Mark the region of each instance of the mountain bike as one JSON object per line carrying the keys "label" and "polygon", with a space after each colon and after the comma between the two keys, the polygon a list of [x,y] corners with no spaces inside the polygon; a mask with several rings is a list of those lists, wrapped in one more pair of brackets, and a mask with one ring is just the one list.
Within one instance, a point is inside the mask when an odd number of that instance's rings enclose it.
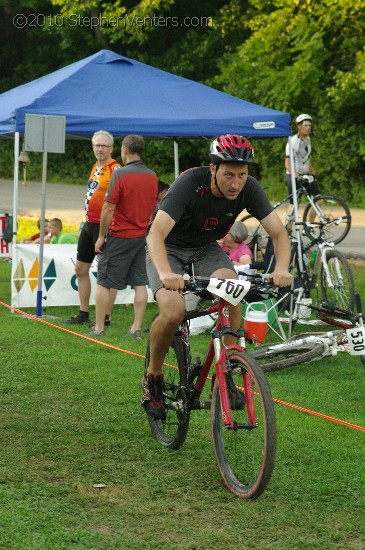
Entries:
{"label": "mountain bike", "polygon": [[[310,298],[312,290],[316,291],[314,297],[318,304],[321,301],[335,304],[338,308],[350,312],[354,311],[355,303],[355,288],[354,281],[350,266],[345,256],[334,248],[334,243],[325,242],[322,232],[316,239],[305,245],[297,236],[298,232],[290,235],[291,245],[291,257],[289,269],[292,274],[292,290],[290,306],[290,315],[295,322],[299,317],[299,302],[304,298]],[[314,253],[314,257],[309,260],[307,254],[311,249]],[[295,295],[297,299],[293,300]]]}
{"label": "mountain bike", "polygon": [[260,346],[250,354],[260,365],[265,372],[280,370],[292,366],[305,363],[325,357],[337,355],[338,351],[347,352],[353,355],[359,355],[361,362],[365,367],[365,334],[363,318],[361,310],[360,296],[356,295],[358,313],[354,314],[346,310],[342,310],[329,303],[324,302],[317,306],[311,305],[307,306],[318,312],[326,323],[343,327],[339,330],[324,332],[313,332],[299,333],[283,342]]}
{"label": "mountain bike", "polygon": [[[317,238],[304,245],[300,229],[304,222],[295,222],[296,231],[288,233],[291,243],[291,256],[289,270],[292,275],[292,284],[291,289],[281,289],[277,301],[278,311],[287,311],[289,316],[289,327],[288,334],[291,336],[293,326],[301,316],[301,308],[306,301],[313,300],[318,304],[322,302],[334,304],[338,308],[351,314],[355,307],[355,286],[351,268],[345,256],[334,248],[334,243],[325,242],[325,232],[322,227]],[[256,262],[256,266],[264,268],[263,262]]]}
{"label": "mountain bike", "polygon": [[[298,205],[304,195],[308,201],[303,213],[302,224],[304,234],[308,237],[310,241],[315,241],[322,234],[326,242],[330,242],[337,244],[343,240],[349,232],[351,227],[351,214],[348,205],[339,197],[329,194],[321,194],[314,196],[310,194],[307,188],[313,181],[313,176],[309,175],[304,175],[296,178],[297,186],[296,192]],[[248,244],[252,247],[254,260],[259,261],[262,257],[266,244],[268,236],[261,224],[252,215],[247,215],[240,220],[245,223],[249,229],[250,241]],[[290,194],[272,206],[275,209],[292,200],[293,195]],[[310,221],[309,217],[309,213],[312,208],[315,213],[314,221]],[[285,220],[290,223],[293,219],[290,213]]]}
{"label": "mountain bike", "polygon": [[[250,288],[259,293],[268,292],[268,286],[261,276],[253,276],[250,281],[192,277],[185,284],[185,293],[193,293],[200,296],[205,292],[217,297],[215,301],[202,309],[186,312],[184,319],[178,328],[164,359],[163,367],[166,420],[157,420],[148,415],[148,421],[154,438],[165,447],[176,450],[182,446],[187,436],[191,410],[209,409],[211,416],[211,430],[213,447],[218,468],[225,485],[238,497],[249,499],[257,498],[267,487],[274,467],[276,443],[275,416],[271,392],[263,371],[246,352],[244,330],[233,331],[229,324],[228,303],[235,305],[242,301]],[[197,357],[193,360],[189,336],[189,319],[217,313],[217,320],[204,361]],[[202,393],[213,363],[215,368],[209,399],[203,399]],[[237,337],[237,345],[225,345],[224,340],[227,334]],[[146,377],[150,354],[150,344],[147,346],[144,377]]]}

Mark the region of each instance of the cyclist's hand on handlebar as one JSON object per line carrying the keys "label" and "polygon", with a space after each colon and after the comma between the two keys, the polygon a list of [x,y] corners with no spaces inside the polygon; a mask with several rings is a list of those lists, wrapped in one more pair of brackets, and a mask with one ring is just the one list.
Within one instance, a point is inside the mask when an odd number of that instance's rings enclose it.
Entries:
{"label": "cyclist's hand on handlebar", "polygon": [[292,276],[291,275],[287,270],[276,270],[276,268],[272,274],[271,272],[271,276],[273,280],[273,285],[279,287],[287,287],[291,285]]}
{"label": "cyclist's hand on handlebar", "polygon": [[177,291],[182,292],[184,288],[184,279],[182,275],[171,272],[165,272],[160,275],[160,279],[163,286],[168,290]]}

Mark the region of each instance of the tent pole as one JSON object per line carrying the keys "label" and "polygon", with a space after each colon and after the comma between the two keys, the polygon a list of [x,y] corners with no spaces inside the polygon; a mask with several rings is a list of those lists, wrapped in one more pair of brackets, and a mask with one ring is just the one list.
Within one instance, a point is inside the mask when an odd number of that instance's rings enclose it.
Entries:
{"label": "tent pole", "polygon": [[[18,264],[18,250],[16,242],[17,231],[18,225],[17,219],[18,211],[18,193],[19,171],[19,162],[20,140],[20,136],[19,132],[14,132],[14,159],[13,200],[13,228],[12,251],[12,274],[14,269]],[[13,307],[19,305],[15,301],[15,294],[13,291],[13,284],[11,281],[11,303]],[[13,314],[15,310],[11,310]]]}
{"label": "tent pole", "polygon": [[[289,151],[290,167],[291,175],[292,193],[293,199],[295,227],[295,231],[296,239],[298,244],[297,249],[299,268],[302,273],[303,271],[303,257],[302,242],[300,232],[300,227],[298,224],[299,220],[298,209],[298,204],[296,190],[297,190],[296,186],[295,171],[294,156],[292,142],[292,136],[289,136]],[[292,318],[290,318],[289,331],[289,337],[292,333]]]}
{"label": "tent pole", "polygon": [[18,192],[19,170],[19,154],[20,136],[19,132],[15,132],[14,141],[14,181],[13,204],[13,246],[16,242],[17,224],[18,200]]}
{"label": "tent pole", "polygon": [[175,139],[174,142],[174,157],[175,175],[175,179],[178,177],[179,173],[179,154],[178,143]]}

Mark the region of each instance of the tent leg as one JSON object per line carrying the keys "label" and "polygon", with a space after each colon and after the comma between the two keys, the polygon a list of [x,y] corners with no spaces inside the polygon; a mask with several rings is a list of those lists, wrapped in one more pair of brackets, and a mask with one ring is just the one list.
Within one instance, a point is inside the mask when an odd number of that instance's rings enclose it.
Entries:
{"label": "tent leg", "polygon": [[175,179],[178,177],[179,173],[179,154],[178,143],[175,139],[174,142],[174,156],[175,174]]}
{"label": "tent leg", "polygon": [[[18,158],[19,160],[20,142],[20,136],[19,132],[15,132],[14,137],[14,162],[13,195],[13,229],[12,252],[12,274],[15,266],[19,265],[18,264],[18,248],[16,245],[16,241],[18,224],[17,220],[18,210],[18,199],[19,165]],[[14,288],[12,280],[11,283],[11,306],[17,306],[16,299],[17,295]],[[14,314],[14,309],[10,311]]]}

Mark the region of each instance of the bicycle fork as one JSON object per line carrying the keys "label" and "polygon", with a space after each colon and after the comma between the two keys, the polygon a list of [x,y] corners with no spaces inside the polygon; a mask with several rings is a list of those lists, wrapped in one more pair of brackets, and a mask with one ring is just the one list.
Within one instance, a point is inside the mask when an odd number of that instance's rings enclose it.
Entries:
{"label": "bicycle fork", "polygon": [[321,252],[321,256],[323,268],[325,273],[326,280],[329,288],[333,289],[338,288],[343,288],[343,278],[340,263],[337,257],[333,257],[334,267],[335,265],[335,270],[337,278],[336,281],[337,281],[336,286],[332,279],[330,271],[328,265],[326,256],[328,251],[334,248],[334,243],[324,243],[321,245],[320,243],[318,246]]}
{"label": "bicycle fork", "polygon": [[227,361],[227,352],[232,351],[236,351],[240,353],[245,352],[244,341],[244,337],[239,338],[238,345],[221,346],[221,333],[213,334],[213,342],[216,362],[215,365],[216,374],[219,391],[223,422],[226,428],[234,430],[242,429],[246,429],[250,430],[257,427],[257,423],[254,402],[254,395],[252,387],[251,380],[249,373],[243,372],[242,380],[246,403],[248,419],[248,423],[240,424],[233,420],[227,384],[227,378],[228,370],[227,363],[229,364],[229,356]]}

